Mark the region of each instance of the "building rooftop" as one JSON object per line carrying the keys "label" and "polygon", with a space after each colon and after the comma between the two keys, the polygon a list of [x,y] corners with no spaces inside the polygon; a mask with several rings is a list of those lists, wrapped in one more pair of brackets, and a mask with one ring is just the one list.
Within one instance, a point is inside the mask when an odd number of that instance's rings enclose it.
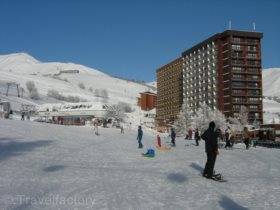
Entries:
{"label": "building rooftop", "polygon": [[182,56],[185,56],[195,50],[200,48],[206,44],[213,41],[218,39],[219,38],[220,38],[232,35],[235,36],[244,37],[257,38],[261,39],[263,37],[263,33],[259,32],[251,31],[247,31],[231,30],[227,30],[221,33],[214,34],[214,35],[199,43],[188,49],[182,53]]}
{"label": "building rooftop", "polygon": [[154,95],[156,96],[158,94],[148,91],[144,91],[146,92],[139,93],[141,94]]}

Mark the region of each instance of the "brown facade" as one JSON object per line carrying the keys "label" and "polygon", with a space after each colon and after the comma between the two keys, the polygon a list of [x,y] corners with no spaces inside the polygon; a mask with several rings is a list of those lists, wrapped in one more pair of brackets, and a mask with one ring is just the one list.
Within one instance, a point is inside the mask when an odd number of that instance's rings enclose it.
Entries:
{"label": "brown facade", "polygon": [[158,126],[166,125],[173,122],[177,117],[180,111],[182,104],[183,100],[182,89],[183,91],[182,80],[182,59],[181,57],[174,60],[168,64],[164,66],[157,69],[157,102],[156,117]]}
{"label": "brown facade", "polygon": [[149,92],[142,92],[144,93],[140,93],[140,98],[138,98],[138,106],[140,106],[142,111],[143,110],[148,111],[154,109],[156,107],[157,99],[157,95],[153,93]]}
{"label": "brown facade", "polygon": [[228,31],[221,35],[218,41],[218,47],[221,57],[220,57],[222,65],[219,66],[218,70],[223,82],[223,90],[219,94],[220,99],[219,104],[220,110],[222,110],[227,118],[231,116],[236,117],[239,113],[242,106],[246,106],[248,113],[248,119],[251,124],[255,120],[261,123],[263,122],[262,88],[262,78],[261,55],[261,41],[262,35],[261,33],[251,32]]}

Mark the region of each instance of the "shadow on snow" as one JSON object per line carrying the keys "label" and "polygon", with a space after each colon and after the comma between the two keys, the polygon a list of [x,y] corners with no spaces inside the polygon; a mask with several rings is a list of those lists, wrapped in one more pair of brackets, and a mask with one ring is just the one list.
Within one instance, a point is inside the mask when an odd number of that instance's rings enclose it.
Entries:
{"label": "shadow on snow", "polygon": [[219,202],[220,205],[223,209],[228,210],[248,210],[248,208],[246,208],[238,204],[234,201],[228,197],[226,196],[222,196],[222,197]]}
{"label": "shadow on snow", "polygon": [[191,167],[200,172],[201,174],[204,170],[204,168],[198,164],[196,163],[191,163],[190,166]]}
{"label": "shadow on snow", "polygon": [[50,140],[42,140],[30,141],[26,141],[14,139],[7,139],[9,138],[4,139],[2,138],[0,142],[0,160],[4,160],[14,156],[22,155],[26,152],[29,152],[37,148],[38,147],[45,147],[49,145],[52,141]]}
{"label": "shadow on snow", "polygon": [[53,172],[61,170],[65,168],[65,166],[61,165],[52,165],[54,166],[45,167],[43,170],[46,172]]}
{"label": "shadow on snow", "polygon": [[187,177],[183,174],[179,173],[171,173],[167,175],[167,179],[172,182],[182,183],[187,181]]}

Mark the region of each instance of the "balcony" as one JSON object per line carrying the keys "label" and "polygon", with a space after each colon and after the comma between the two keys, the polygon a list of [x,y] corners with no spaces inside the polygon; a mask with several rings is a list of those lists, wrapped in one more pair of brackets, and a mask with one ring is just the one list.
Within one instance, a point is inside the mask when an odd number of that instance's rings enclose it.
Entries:
{"label": "balcony", "polygon": [[232,96],[246,96],[246,92],[245,91],[243,92],[237,92],[239,93],[232,92]]}
{"label": "balcony", "polygon": [[246,78],[247,77],[234,77],[233,75],[232,80],[233,81],[247,81]]}
{"label": "balcony", "polygon": [[262,101],[247,101],[247,104],[257,105],[262,104]]}

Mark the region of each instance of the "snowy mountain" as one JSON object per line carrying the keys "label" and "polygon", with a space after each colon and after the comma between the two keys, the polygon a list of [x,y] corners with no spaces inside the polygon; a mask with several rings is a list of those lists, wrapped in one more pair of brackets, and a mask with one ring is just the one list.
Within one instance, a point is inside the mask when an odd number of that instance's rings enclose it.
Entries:
{"label": "snowy mountain", "polygon": [[262,74],[263,76],[263,95],[266,96],[280,96],[280,68],[271,68],[267,69],[264,69]]}
{"label": "snowy mountain", "polygon": [[278,103],[274,98],[279,97],[280,100],[280,68],[271,68],[269,69],[264,69],[262,73],[263,79],[263,92],[264,98],[263,102],[264,118],[264,122],[268,123],[277,122],[275,123],[280,123],[280,104],[278,99]]}
{"label": "snowy mountain", "polygon": [[[24,98],[29,101],[29,103],[41,104],[46,103],[63,102],[49,95],[50,91],[56,91],[61,97],[60,98],[74,97],[78,98],[82,101],[88,101],[92,102],[99,101],[105,101],[109,103],[117,103],[121,101],[134,105],[136,104],[136,98],[139,94],[139,92],[146,91],[149,89],[147,85],[116,78],[110,76],[97,70],[82,65],[71,63],[48,62],[44,63],[37,60],[31,56],[25,53],[14,53],[16,54],[0,55],[0,94],[1,98],[5,92],[6,94],[7,86],[7,82],[12,82],[19,83],[20,87],[24,89]],[[30,100],[26,86],[27,81],[33,81],[38,91],[40,99],[38,100]],[[17,91],[16,88],[11,86],[8,92],[12,95],[17,95]],[[17,100],[16,96],[13,100]]]}
{"label": "snowy mountain", "polygon": [[155,88],[157,88],[157,82],[155,81],[147,83],[146,84]]}

